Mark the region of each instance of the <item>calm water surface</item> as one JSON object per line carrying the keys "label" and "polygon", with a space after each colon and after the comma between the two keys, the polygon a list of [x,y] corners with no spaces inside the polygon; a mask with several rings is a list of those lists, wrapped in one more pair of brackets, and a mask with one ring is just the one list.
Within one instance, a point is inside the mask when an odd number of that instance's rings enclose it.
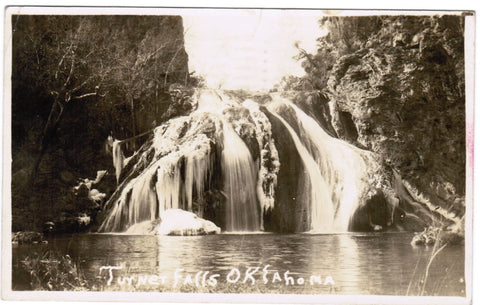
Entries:
{"label": "calm water surface", "polygon": [[[148,236],[98,234],[81,234],[49,240],[48,245],[18,245],[13,247],[13,264],[15,269],[21,259],[33,251],[52,249],[71,256],[80,265],[88,279],[101,279],[105,284],[104,289],[124,290],[126,285],[135,286],[135,290],[151,290],[161,286],[163,292],[173,288],[176,272],[178,277],[178,285],[195,285],[195,275],[199,274],[197,280],[202,286],[202,277],[206,280],[203,284],[213,287],[210,291],[215,292],[215,286],[222,292],[227,285],[234,285],[227,281],[227,276],[233,282],[238,279],[235,284],[252,286],[252,277],[255,281],[254,286],[280,293],[351,294],[417,295],[424,289],[425,295],[465,296],[464,273],[464,246],[447,246],[432,262],[424,288],[422,281],[433,247],[415,247],[410,244],[412,233],[380,234],[363,234],[313,235],[305,234],[283,235],[271,234],[231,235],[227,234],[189,237]],[[106,282],[109,278],[108,269],[101,270],[101,266],[113,266],[122,268],[112,271],[113,280],[109,286]],[[13,288],[20,287],[14,269]],[[310,282],[311,275],[320,276],[320,282]],[[262,270],[269,265],[265,284]],[[246,276],[247,268],[251,272],[260,267],[251,277]],[[151,275],[164,276],[165,283],[156,277],[152,279]],[[291,278],[287,286],[285,279],[285,271]],[[214,274],[216,283],[207,279]],[[131,277],[131,284],[123,277]]]}

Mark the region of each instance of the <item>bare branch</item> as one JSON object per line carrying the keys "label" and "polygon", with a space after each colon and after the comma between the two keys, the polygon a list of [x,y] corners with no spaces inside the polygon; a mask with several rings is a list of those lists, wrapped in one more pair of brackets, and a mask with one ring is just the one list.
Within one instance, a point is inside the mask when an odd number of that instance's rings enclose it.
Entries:
{"label": "bare branch", "polygon": [[73,41],[72,41],[66,51],[63,55],[58,64],[58,67],[55,73],[55,79],[58,79],[58,74],[65,58],[70,51],[73,45]]}
{"label": "bare branch", "polygon": [[166,44],[162,44],[161,46],[146,56],[144,60],[141,62],[137,64],[137,62],[133,65],[136,66],[140,66],[140,69],[154,56],[162,49],[166,47]]}
{"label": "bare branch", "polygon": [[[180,45],[177,49],[174,55],[169,63],[165,72],[164,87],[166,87],[169,71],[171,66],[179,52],[183,47],[183,45]],[[177,38],[176,42],[178,40]]]}
{"label": "bare branch", "polygon": [[73,51],[73,55],[72,57],[70,71],[68,76],[63,86],[66,87],[67,87],[68,83],[69,83],[71,78],[73,74],[75,62],[75,54]]}
{"label": "bare branch", "polygon": [[86,55],[85,55],[84,59],[88,58],[92,53],[93,55],[93,50],[92,50]]}
{"label": "bare branch", "polygon": [[317,68],[321,68],[320,67],[315,61],[312,55],[308,53],[305,49],[298,47],[297,48],[300,52],[301,58],[306,58],[310,64]]}
{"label": "bare branch", "polygon": [[73,96],[71,99],[77,100],[85,98],[91,96],[96,96],[97,94],[97,92],[90,92],[92,93],[88,93],[78,96]]}
{"label": "bare branch", "polygon": [[84,87],[89,81],[93,79],[94,76],[91,76],[89,77],[83,82],[79,85],[70,91],[73,93]]}

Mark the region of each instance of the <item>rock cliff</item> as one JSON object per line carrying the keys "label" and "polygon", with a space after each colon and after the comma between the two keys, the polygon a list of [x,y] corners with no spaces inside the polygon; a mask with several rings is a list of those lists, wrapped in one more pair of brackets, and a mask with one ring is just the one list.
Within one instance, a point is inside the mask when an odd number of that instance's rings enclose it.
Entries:
{"label": "rock cliff", "polygon": [[[383,163],[384,175],[388,179],[405,212],[427,219],[421,214],[430,213],[435,219],[461,219],[465,211],[465,165],[466,160],[465,131],[465,101],[463,16],[425,16],[330,17],[322,19],[321,24],[329,29],[329,35],[319,38],[319,49],[317,54],[304,54],[307,74],[306,79],[313,83],[314,94],[303,94],[296,99],[298,104],[316,114],[317,119],[325,121],[328,129],[333,130],[338,137],[376,153]],[[442,210],[443,217],[437,212]]]}

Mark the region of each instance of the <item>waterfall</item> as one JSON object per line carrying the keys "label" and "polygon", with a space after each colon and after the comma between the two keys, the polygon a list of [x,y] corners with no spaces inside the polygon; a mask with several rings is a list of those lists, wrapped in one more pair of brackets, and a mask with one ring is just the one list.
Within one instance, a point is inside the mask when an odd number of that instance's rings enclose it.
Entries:
{"label": "waterfall", "polygon": [[326,181],[336,208],[335,224],[336,230],[347,231],[350,220],[358,206],[360,202],[363,190],[370,188],[368,184],[368,168],[366,162],[371,157],[356,147],[336,138],[329,136],[319,125],[314,119],[305,113],[294,104],[289,103],[290,107],[293,108],[300,122],[300,127],[312,144],[312,152],[319,166]]}
{"label": "waterfall", "polygon": [[224,191],[227,197],[226,210],[226,231],[259,231],[260,225],[257,207],[256,186],[255,188],[256,174],[255,166],[250,153],[246,145],[233,129],[228,122],[224,121],[223,128],[222,174],[224,178]]}
{"label": "waterfall", "polygon": [[117,183],[118,185],[120,177],[124,164],[124,160],[125,158],[121,148],[121,141],[117,140],[114,140],[113,143],[112,151],[113,159],[113,163],[115,170]]}
{"label": "waterfall", "polygon": [[[110,208],[108,215],[100,227],[100,231],[123,231],[133,225],[146,220],[162,219],[164,212],[170,209],[181,209],[191,211],[202,217],[205,205],[205,191],[211,188],[211,178],[214,174],[212,160],[214,159],[212,147],[218,141],[223,149],[221,153],[221,172],[223,191],[226,197],[225,208],[225,222],[227,231],[260,231],[260,222],[256,183],[257,179],[257,170],[249,149],[234,129],[224,113],[225,109],[241,109],[240,105],[225,96],[221,96],[211,89],[198,97],[198,109],[189,115],[172,119],[158,127],[154,130],[152,144],[143,151],[138,152],[138,160],[131,171],[139,172],[122,183],[106,205]],[[115,145],[115,151],[122,157],[119,145]]]}
{"label": "waterfall", "polygon": [[115,191],[120,193],[118,199],[116,199],[111,208],[106,218],[103,222],[99,229],[100,232],[114,232],[121,231],[127,227],[128,227],[128,209],[127,209],[132,192],[132,188],[136,181],[136,177],[127,183],[122,189]]}
{"label": "waterfall", "polygon": [[198,214],[201,218],[203,215],[203,207],[204,187],[207,180],[209,171],[211,170],[210,157],[209,150],[207,154],[201,155],[195,153],[191,153],[186,156],[185,185],[185,191],[186,195],[187,207],[188,211],[193,211],[193,200],[194,192],[196,192],[199,207],[198,208]]}
{"label": "waterfall", "polygon": [[333,231],[334,210],[332,201],[326,183],[318,166],[317,163],[308,151],[292,127],[277,113],[272,105],[269,105],[268,109],[272,112],[273,115],[279,119],[288,131],[293,140],[302,161],[306,173],[304,177],[305,185],[305,190],[304,199],[307,204],[311,206],[310,212],[311,224],[311,231],[324,233]]}
{"label": "waterfall", "polygon": [[182,183],[179,162],[180,156],[175,151],[160,160],[160,164],[157,170],[157,181],[155,185],[158,202],[159,215],[161,219],[164,211],[168,209],[179,209],[182,204]]}
{"label": "waterfall", "polygon": [[[181,117],[170,121],[166,124],[156,128],[151,146],[140,154],[139,160],[132,170],[136,172],[138,167],[146,163],[146,167],[138,173],[136,177],[122,183],[106,204],[112,208],[98,231],[110,232],[115,231],[122,231],[134,224],[147,220],[153,220],[157,218],[162,218],[164,211],[168,209],[184,209],[202,214],[202,207],[198,204],[195,211],[194,202],[194,197],[198,203],[203,202],[204,190],[208,185],[207,177],[211,172],[211,138],[202,133],[198,133],[194,130],[184,130],[188,128],[194,129],[198,126],[185,117]],[[153,156],[153,161],[148,161],[148,156]]]}
{"label": "waterfall", "polygon": [[151,169],[140,176],[139,176],[132,188],[131,199],[130,203],[128,207],[128,225],[134,224],[146,220],[154,220],[156,212],[157,200],[154,190],[153,186],[153,182],[154,176]]}
{"label": "waterfall", "polygon": [[260,167],[258,172],[257,187],[257,194],[261,208],[260,213],[261,229],[264,230],[263,219],[264,213],[273,210],[275,199],[275,189],[277,185],[277,177],[280,167],[278,152],[272,135],[271,124],[266,115],[260,111],[259,105],[255,102],[249,99],[247,99],[241,104],[248,109],[256,127],[256,136],[260,152]]}
{"label": "waterfall", "polygon": [[[288,177],[293,181],[298,181],[298,189],[292,203],[282,199],[280,206],[276,206],[277,181],[281,163],[274,139],[272,124],[260,106],[252,100],[239,101],[229,93],[206,90],[197,93],[196,100],[197,109],[188,115],[171,119],[155,129],[150,143],[135,153],[134,164],[107,203],[108,213],[99,231],[124,231],[133,225],[145,221],[162,220],[167,210],[178,209],[189,211],[223,225],[227,231],[258,231],[264,229],[264,221],[284,221],[279,213],[302,213],[302,229],[307,224],[309,231],[322,233],[346,232],[353,215],[370,190],[377,187],[373,173],[378,170],[378,164],[371,154],[345,142],[328,135],[314,119],[288,100],[275,96],[265,105],[277,122],[285,127],[292,140],[304,169],[299,177]],[[119,141],[114,141],[113,147],[117,181],[123,168],[124,158]],[[292,219],[299,215],[292,215]]]}
{"label": "waterfall", "polygon": [[213,90],[204,90],[198,97],[198,109],[194,112],[199,113],[209,113],[220,119],[222,123],[223,137],[223,148],[221,156],[222,176],[224,185],[223,190],[226,195],[226,211],[225,222],[227,231],[258,231],[261,227],[261,221],[258,214],[256,189],[257,173],[251,154],[248,148],[227,119],[225,113],[233,109],[238,109],[240,105],[221,92]]}
{"label": "waterfall", "polygon": [[[307,171],[307,177],[311,183],[311,231],[316,232],[327,232],[331,231],[346,232],[352,216],[371,186],[370,170],[375,170],[377,165],[371,154],[361,150],[354,146],[328,135],[315,120],[289,101],[276,96],[268,108],[285,126],[290,133]],[[293,110],[299,130],[299,135],[276,110],[281,106]],[[318,196],[315,192],[322,192],[322,197]]]}

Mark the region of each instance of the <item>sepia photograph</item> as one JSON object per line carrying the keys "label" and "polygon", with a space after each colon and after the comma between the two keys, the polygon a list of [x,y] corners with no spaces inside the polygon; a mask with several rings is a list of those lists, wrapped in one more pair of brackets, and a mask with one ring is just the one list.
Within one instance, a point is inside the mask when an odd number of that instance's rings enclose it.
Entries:
{"label": "sepia photograph", "polygon": [[135,300],[199,302],[203,301],[356,304],[373,297],[377,304],[470,304],[472,291],[473,115],[474,11],[414,11],[247,8],[159,8],[21,7],[5,8],[4,127],[2,221],[2,298],[16,300]]}

